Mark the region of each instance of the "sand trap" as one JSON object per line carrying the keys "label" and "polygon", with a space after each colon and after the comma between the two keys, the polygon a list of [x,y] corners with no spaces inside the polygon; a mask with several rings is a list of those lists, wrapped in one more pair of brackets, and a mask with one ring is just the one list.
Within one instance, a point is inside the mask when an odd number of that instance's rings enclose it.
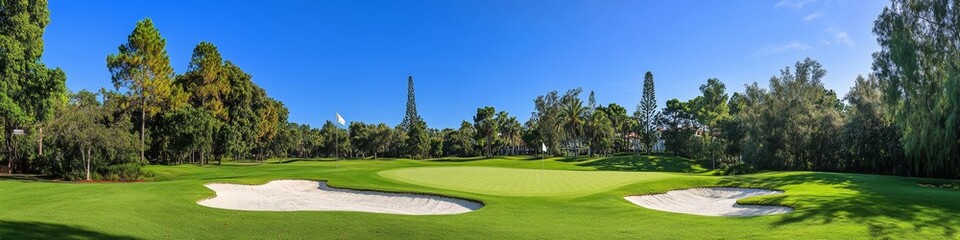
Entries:
{"label": "sand trap", "polygon": [[408,193],[390,193],[386,192],[339,189],[330,187],[324,182],[301,180],[277,180],[261,185],[221,184],[217,183],[204,185],[217,193],[216,197],[199,201],[198,204],[209,207],[225,209],[257,211],[352,211],[395,214],[412,215],[433,215],[456,214],[468,212],[481,208],[484,204],[477,202],[463,199]]}
{"label": "sand trap", "polygon": [[760,189],[711,187],[709,188],[697,188],[669,191],[663,194],[629,196],[625,199],[635,204],[646,208],[663,211],[708,216],[732,216],[736,217],[770,215],[792,212],[793,208],[781,206],[741,205],[736,203],[738,199],[764,195],[782,194],[782,191]]}

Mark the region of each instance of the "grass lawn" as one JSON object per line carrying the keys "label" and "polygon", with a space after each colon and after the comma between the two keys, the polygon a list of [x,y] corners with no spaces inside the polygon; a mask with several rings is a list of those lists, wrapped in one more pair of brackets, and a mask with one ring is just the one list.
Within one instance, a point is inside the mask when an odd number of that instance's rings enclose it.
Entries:
{"label": "grass lawn", "polygon": [[[340,170],[332,160],[297,159],[256,164],[225,163],[221,166],[148,166],[157,175],[156,181],[137,183],[72,183],[10,178],[0,179],[0,239],[83,239],[90,238],[207,239],[345,238],[408,239],[438,238],[453,239],[550,239],[571,238],[594,239],[627,238],[639,239],[766,238],[778,239],[871,238],[908,239],[960,239],[960,190],[920,186],[917,182],[955,184],[949,181],[852,174],[805,172],[777,172],[730,177],[714,176],[687,160],[668,157],[619,156],[610,158],[546,159],[543,163],[538,159],[522,157],[492,158],[458,158],[423,161],[399,159],[340,161]],[[477,211],[459,215],[413,216],[352,212],[250,212],[208,208],[195,204],[198,200],[215,195],[202,184],[216,182],[260,184],[276,179],[300,179],[329,180],[330,185],[340,187],[440,194],[483,201],[486,205]],[[734,186],[784,189],[785,194],[742,199],[740,203],[788,205],[795,208],[795,212],[781,215],[743,218],[708,217],[655,211],[635,206],[622,198],[627,195],[660,192],[698,186]]]}
{"label": "grass lawn", "polygon": [[524,169],[464,166],[465,167],[425,167],[396,169],[378,172],[381,176],[413,184],[452,190],[490,195],[507,196],[564,196],[585,195],[608,191],[631,183],[646,182],[669,178],[675,175],[662,173],[641,173],[598,171],[587,171]]}

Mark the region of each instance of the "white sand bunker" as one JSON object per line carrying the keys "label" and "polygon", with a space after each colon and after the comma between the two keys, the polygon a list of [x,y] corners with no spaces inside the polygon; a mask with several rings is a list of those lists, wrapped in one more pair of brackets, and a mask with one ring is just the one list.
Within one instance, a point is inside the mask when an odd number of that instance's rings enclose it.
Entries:
{"label": "white sand bunker", "polygon": [[794,211],[791,207],[777,206],[743,205],[736,204],[738,199],[764,195],[782,194],[782,191],[746,188],[731,188],[712,187],[708,188],[697,188],[669,191],[663,194],[629,196],[625,199],[635,204],[646,208],[663,211],[708,216],[732,216],[739,217],[780,214]]}
{"label": "white sand bunker", "polygon": [[473,201],[462,199],[418,194],[338,189],[330,187],[324,182],[301,180],[277,180],[261,185],[224,184],[218,183],[204,185],[217,193],[216,197],[199,201],[200,205],[216,208],[239,210],[262,211],[352,211],[395,214],[412,215],[433,215],[456,214],[468,212],[481,208],[483,204]]}

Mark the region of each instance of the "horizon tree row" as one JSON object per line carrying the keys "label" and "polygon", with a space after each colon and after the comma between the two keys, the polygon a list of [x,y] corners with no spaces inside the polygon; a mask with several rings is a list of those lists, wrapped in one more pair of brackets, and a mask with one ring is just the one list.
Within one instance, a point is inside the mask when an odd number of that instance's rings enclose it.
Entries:
{"label": "horizon tree row", "polygon": [[549,92],[534,99],[534,110],[526,123],[492,106],[479,107],[471,121],[463,120],[458,128],[433,129],[417,114],[412,75],[408,80],[407,113],[398,126],[357,122],[341,127],[328,120],[321,128],[288,122],[288,109],[252,81],[252,76],[221,56],[214,43],[200,42],[194,49],[186,73],[174,73],[162,37],[149,18],[139,21],[125,43],[105,59],[115,89],[69,93],[65,86],[66,74],[58,68],[51,69],[42,64],[43,31],[50,18],[45,1],[15,1],[0,10],[6,16],[29,16],[27,22],[1,21],[5,50],[0,55],[0,121],[3,125],[5,172],[48,174],[69,179],[135,180],[149,174],[139,169],[143,164],[208,164],[212,159],[261,160],[278,157],[414,158],[419,159],[453,156],[539,155],[544,145],[549,156],[603,156],[621,152],[657,152],[661,145],[669,153],[701,161],[703,165],[729,173],[781,170],[835,171],[930,177],[960,178],[960,51],[960,40],[953,33],[960,32],[957,7],[946,0],[905,1],[895,0],[876,19],[873,30],[882,49],[874,54],[873,72],[859,78],[843,99],[821,82],[827,73],[817,61],[807,58],[771,77],[767,89],[756,83],[746,85],[744,91],[729,95],[720,79],[711,78],[699,87],[701,95],[689,100],[670,99],[658,110],[652,73],[646,72],[639,102],[632,116],[617,103],[598,104],[592,91],[584,102],[582,88]]}

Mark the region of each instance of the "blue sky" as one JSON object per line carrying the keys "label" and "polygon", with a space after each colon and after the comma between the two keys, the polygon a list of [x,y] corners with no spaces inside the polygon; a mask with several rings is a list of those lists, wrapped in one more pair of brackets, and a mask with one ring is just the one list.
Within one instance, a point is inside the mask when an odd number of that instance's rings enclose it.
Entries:
{"label": "blue sky", "polygon": [[51,0],[51,24],[46,28],[44,63],[63,68],[68,75],[67,85],[70,90],[112,88],[105,60],[108,54],[115,53],[140,18],[151,17],[165,39],[173,67],[178,74],[186,70],[192,48],[201,41],[212,41],[224,56],[254,76],[254,81],[290,109],[290,121],[318,126],[339,112],[349,121],[384,122],[395,126],[403,118],[407,75],[414,75],[419,112],[432,128],[458,127],[461,120],[471,120],[476,108],[490,105],[526,121],[533,109],[533,98],[549,91],[579,87],[596,92],[598,103],[614,102],[633,110],[641,97],[643,73],[653,71],[660,108],[670,98],[689,99],[699,95],[698,86],[714,76],[725,83],[729,92],[742,91],[744,84],[759,82],[762,86],[782,68],[808,56],[820,61],[828,72],[824,83],[842,95],[848,91],[857,75],[870,72],[871,53],[879,49],[871,32],[873,21],[888,2],[823,0],[725,1],[546,1],[524,0],[390,1],[81,1]]}

